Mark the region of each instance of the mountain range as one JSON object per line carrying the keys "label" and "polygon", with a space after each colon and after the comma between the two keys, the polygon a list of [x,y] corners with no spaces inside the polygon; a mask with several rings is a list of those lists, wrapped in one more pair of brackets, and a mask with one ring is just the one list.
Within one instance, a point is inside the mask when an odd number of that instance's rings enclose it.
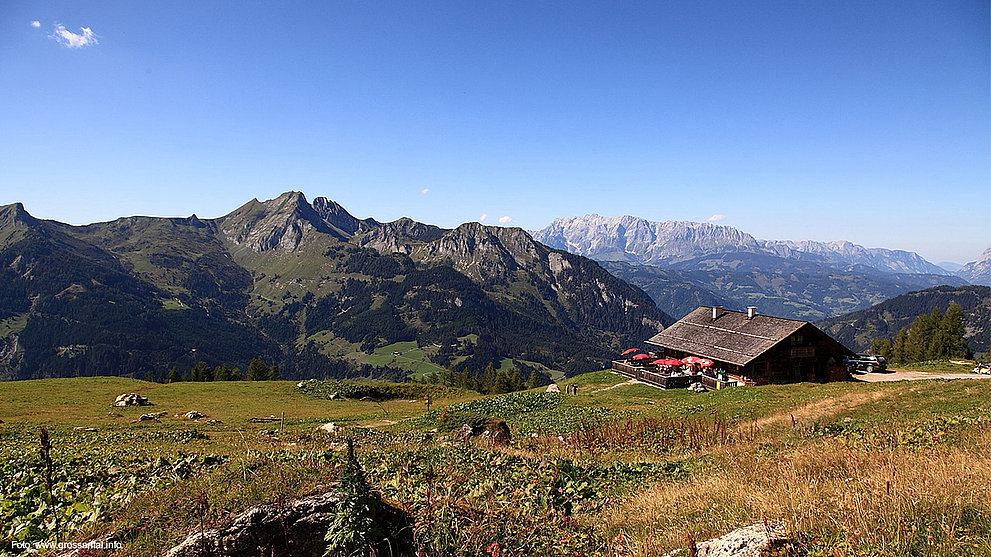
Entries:
{"label": "mountain range", "polygon": [[596,215],[557,219],[546,228],[534,233],[534,238],[550,246],[595,259],[620,278],[645,290],[663,310],[676,317],[683,316],[700,304],[717,304],[741,308],[752,304],[767,314],[813,321],[865,308],[899,294],[945,284],[956,286],[967,282],[912,252],[865,247],[845,241],[830,242],[761,240],[735,228],[716,224],[677,221],[655,222],[632,216],[610,218]]}
{"label": "mountain range", "polygon": [[32,217],[20,203],[0,208],[0,378],[24,378],[105,373],[163,372],[173,366],[189,368],[197,361],[244,366],[257,355],[277,364],[286,377],[340,376],[396,372],[369,367],[372,352],[411,341],[437,369],[448,366],[478,370],[490,363],[501,366],[505,361],[574,373],[600,367],[616,350],[650,336],[672,321],[644,292],[616,278],[590,259],[543,246],[523,230],[470,223],[449,230],[404,219],[386,223],[356,218],[335,202],[319,196],[311,203],[298,191],[265,201],[253,200],[217,219],[130,217],[78,227]]}

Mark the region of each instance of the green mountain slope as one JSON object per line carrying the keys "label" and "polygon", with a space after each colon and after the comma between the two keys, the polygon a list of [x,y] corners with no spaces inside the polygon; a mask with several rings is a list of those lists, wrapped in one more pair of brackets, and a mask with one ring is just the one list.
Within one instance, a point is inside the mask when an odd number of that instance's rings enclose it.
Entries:
{"label": "green mountain slope", "polygon": [[[588,259],[543,247],[522,230],[469,224],[450,231],[404,219],[391,223],[355,219],[336,203],[320,197],[310,204],[299,192],[289,192],[269,201],[254,200],[219,219],[130,217],[80,227],[33,219],[19,204],[0,208],[0,260],[5,287],[0,291],[0,377],[14,378],[106,373],[162,373],[171,366],[187,368],[199,360],[243,366],[257,354],[278,363],[284,376],[337,376],[369,373],[368,363],[381,363],[378,355],[394,343],[414,341],[422,348],[423,365],[479,368],[511,358],[571,372],[597,368],[619,348],[647,337],[671,320],[643,292],[620,281]],[[403,370],[384,371],[398,378]]]}
{"label": "green mountain slope", "polygon": [[818,323],[821,328],[846,345],[859,351],[867,350],[875,338],[892,338],[899,329],[909,326],[918,315],[931,312],[935,307],[945,312],[951,302],[957,302],[962,306],[966,320],[968,346],[977,353],[987,353],[991,347],[991,288],[984,286],[940,286],[898,296],[863,310],[824,320]]}

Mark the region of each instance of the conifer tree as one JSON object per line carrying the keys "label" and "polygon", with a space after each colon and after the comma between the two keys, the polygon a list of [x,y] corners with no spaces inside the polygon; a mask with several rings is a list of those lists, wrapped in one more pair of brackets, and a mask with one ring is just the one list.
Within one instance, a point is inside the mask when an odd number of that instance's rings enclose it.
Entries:
{"label": "conifer tree", "polygon": [[230,380],[231,376],[230,370],[226,364],[221,364],[214,369],[213,379],[216,381],[226,381]]}
{"label": "conifer tree", "polygon": [[263,362],[259,356],[250,360],[247,372],[247,380],[252,381],[261,381],[268,380],[270,376],[270,371],[269,366]]}
{"label": "conifer tree", "polygon": [[526,384],[526,389],[533,389],[539,387],[539,380],[535,369],[531,369]]}
{"label": "conifer tree", "polygon": [[171,383],[180,382],[182,379],[176,367],[169,368],[166,378],[166,382]]}

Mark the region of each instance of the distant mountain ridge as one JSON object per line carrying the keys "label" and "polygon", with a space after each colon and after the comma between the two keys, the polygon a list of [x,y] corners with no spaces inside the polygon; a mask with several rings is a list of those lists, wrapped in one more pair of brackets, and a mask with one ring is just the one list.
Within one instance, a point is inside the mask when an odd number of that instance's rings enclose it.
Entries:
{"label": "distant mountain ridge", "polygon": [[172,365],[187,369],[198,360],[244,366],[257,354],[278,363],[285,377],[332,376],[369,373],[363,354],[394,343],[415,341],[440,369],[449,365],[477,370],[509,360],[571,372],[598,369],[620,348],[648,337],[672,320],[644,292],[618,279],[587,258],[545,247],[523,230],[470,223],[448,230],[404,218],[390,223],[355,218],[340,205],[322,196],[309,203],[301,192],[288,192],[268,201],[253,200],[217,219],[130,217],[78,227],[33,218],[18,204],[0,207],[0,317],[0,379],[154,371],[161,375]]}
{"label": "distant mountain ridge", "polygon": [[864,247],[848,242],[766,241],[729,226],[681,221],[653,222],[630,216],[615,218],[587,215],[583,217],[556,219],[549,227],[534,233],[534,237],[548,245],[598,260],[616,276],[645,290],[664,311],[675,317],[683,316],[699,305],[719,304],[740,309],[753,304],[762,312],[783,317],[814,321],[864,308],[900,294],[943,284],[960,285],[966,282],[911,252]]}
{"label": "distant mountain ridge", "polygon": [[977,285],[940,286],[897,296],[866,309],[831,318],[822,321],[816,324],[842,343],[858,351],[867,351],[872,341],[879,338],[891,338],[901,329],[909,326],[918,315],[930,313],[935,307],[944,313],[951,302],[959,303],[963,309],[966,325],[968,346],[977,353],[987,353],[991,348],[991,287]]}
{"label": "distant mountain ridge", "polygon": [[953,274],[973,284],[977,284],[991,286],[991,244],[981,255],[978,260],[968,263]]}
{"label": "distant mountain ridge", "polygon": [[813,241],[761,240],[730,226],[684,221],[670,221],[658,222],[627,215],[615,218],[592,215],[555,219],[549,226],[534,233],[534,238],[551,247],[562,249],[597,260],[666,266],[681,259],[728,252],[766,253],[789,259],[817,259],[831,264],[867,266],[883,272],[946,275],[950,273],[913,252],[880,248],[868,248],[846,241],[821,242]]}

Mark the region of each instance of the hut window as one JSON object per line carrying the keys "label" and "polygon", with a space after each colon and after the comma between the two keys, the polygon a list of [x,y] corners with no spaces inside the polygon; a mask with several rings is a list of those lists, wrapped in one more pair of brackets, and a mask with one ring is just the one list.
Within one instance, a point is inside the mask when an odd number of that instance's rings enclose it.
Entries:
{"label": "hut window", "polygon": [[798,346],[804,344],[804,339],[802,335],[793,335],[791,338],[791,344],[794,346]]}

